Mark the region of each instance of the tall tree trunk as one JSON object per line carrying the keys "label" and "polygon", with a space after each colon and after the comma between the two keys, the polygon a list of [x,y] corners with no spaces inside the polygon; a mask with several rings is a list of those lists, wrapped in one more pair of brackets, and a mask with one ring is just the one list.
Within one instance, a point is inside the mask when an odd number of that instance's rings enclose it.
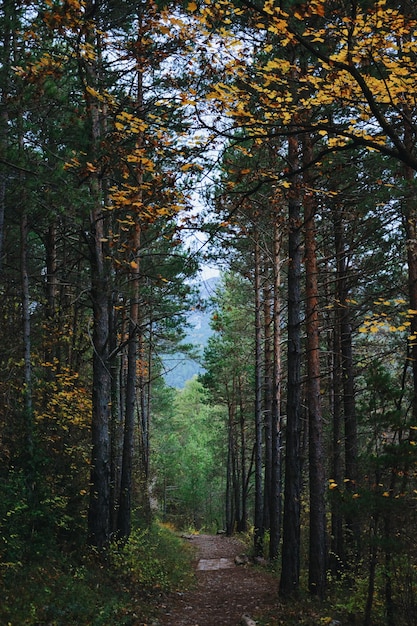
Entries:
{"label": "tall tree trunk", "polygon": [[31,341],[30,294],[29,289],[28,254],[28,237],[29,233],[28,220],[26,209],[23,207],[20,224],[21,276],[22,300],[22,320],[24,359],[24,387],[23,391],[24,407],[24,432],[25,438],[26,454],[25,475],[26,489],[28,502],[30,507],[34,506],[35,492],[34,444],[34,436],[32,384]]}
{"label": "tall tree trunk", "polygon": [[241,385],[239,380],[239,424],[240,446],[240,465],[241,495],[241,514],[238,526],[238,532],[246,532],[247,528],[247,470],[246,463],[247,465],[246,452],[246,423],[243,402]]}
{"label": "tall tree trunk", "polygon": [[[8,145],[9,121],[9,107],[8,103],[10,96],[10,77],[12,61],[12,34],[16,27],[16,12],[15,2],[3,2],[2,47],[0,65],[0,153],[5,158]],[[4,228],[5,208],[7,181],[7,167],[4,163],[0,162],[0,274],[2,270],[3,256]]]}
{"label": "tall tree trunk", "polygon": [[369,538],[370,542],[369,553],[369,567],[368,584],[366,601],[364,613],[364,626],[372,626],[372,610],[374,598],[376,577],[376,572],[378,552],[378,547],[377,540],[379,516],[374,514],[370,520],[370,527]]}
{"label": "tall tree trunk", "polygon": [[[352,493],[356,487],[358,474],[357,469],[357,457],[358,451],[356,405],[355,396],[353,361],[351,314],[348,300],[349,292],[348,276],[349,266],[349,260],[344,233],[344,226],[340,207],[335,207],[334,218],[334,231],[337,273],[336,278],[336,309],[337,331],[340,341],[340,367],[342,383],[343,398],[345,465],[345,482],[347,490]],[[354,545],[359,549],[358,526],[357,521],[348,513],[346,517],[347,527]]]}
{"label": "tall tree trunk", "polygon": [[272,419],[274,385],[273,372],[272,326],[271,295],[271,287],[268,285],[263,291],[263,309],[264,331],[264,438],[264,486],[263,493],[264,497],[263,508],[263,525],[265,530],[270,530],[270,510],[272,503]]}
{"label": "tall tree trunk", "polygon": [[271,475],[270,498],[270,535],[269,556],[271,560],[277,560],[281,535],[282,491],[282,441],[281,406],[281,338],[280,317],[281,301],[280,295],[281,283],[281,243],[280,220],[277,214],[274,223],[274,260],[273,311],[273,392],[271,412]]}
{"label": "tall tree trunk", "polygon": [[233,473],[232,469],[233,465],[233,441],[232,432],[233,428],[232,419],[233,419],[231,409],[229,404],[228,411],[228,448],[227,461],[226,484],[226,500],[225,505],[226,527],[226,532],[227,536],[232,536],[234,529],[234,517],[233,494]]}
{"label": "tall tree trunk", "polygon": [[[403,166],[403,175],[405,186],[405,191],[402,203],[402,211],[403,223],[406,236],[408,274],[408,285],[409,305],[411,310],[417,311],[417,213],[415,195],[415,173],[410,167]],[[411,366],[413,377],[413,388],[412,411],[413,424],[417,423],[417,341],[413,340],[409,342],[409,359]],[[417,315],[413,314],[410,318],[411,323],[410,330],[410,335],[413,336],[417,335]]]}
{"label": "tall tree trunk", "polygon": [[[111,384],[109,366],[109,309],[108,284],[105,266],[105,255],[102,243],[104,239],[103,216],[98,198],[96,198],[96,205],[91,214],[91,233],[92,237],[91,254],[91,268],[92,280],[91,295],[93,307],[93,351],[92,448],[90,501],[88,521],[89,542],[101,549],[105,547],[110,538],[110,473],[111,467],[109,422],[110,418]],[[98,191],[97,186],[93,184],[94,196]]]}
{"label": "tall tree trunk", "polygon": [[331,413],[333,417],[331,476],[337,486],[337,490],[331,497],[331,566],[333,573],[340,574],[341,569],[345,562],[344,545],[343,520],[343,515],[341,509],[340,490],[343,483],[343,454],[342,443],[343,439],[342,424],[342,408],[341,403],[342,393],[341,370],[341,362],[339,309],[337,308],[335,313],[334,330],[329,352],[333,356],[331,366],[329,369],[331,373]]}
{"label": "tall tree trunk", "polygon": [[138,333],[139,311],[139,292],[140,286],[139,263],[140,239],[140,227],[136,222],[133,240],[133,257],[131,277],[131,291],[129,314],[129,337],[127,363],[127,373],[124,430],[120,496],[118,514],[118,536],[122,538],[128,538],[131,532],[132,488],[132,479],[134,448],[135,421],[135,411],[137,402],[136,393],[137,362],[138,356]]}
{"label": "tall tree trunk", "polygon": [[241,518],[241,487],[240,464],[238,424],[237,407],[237,402],[238,398],[236,377],[233,375],[232,390],[233,405],[232,432],[233,443],[232,450],[232,465],[233,487],[234,509],[234,530],[238,530]]}
{"label": "tall tree trunk", "polygon": [[254,523],[254,549],[255,555],[260,556],[263,554],[263,540],[264,536],[263,519],[262,473],[262,430],[263,426],[262,405],[262,318],[261,314],[260,255],[258,234],[256,231],[255,236],[255,244],[254,263],[255,279],[254,283],[255,291],[255,500]]}
{"label": "tall tree trunk", "polygon": [[285,472],[283,530],[282,565],[280,584],[280,595],[285,596],[297,593],[299,588],[300,562],[300,507],[301,485],[300,444],[301,405],[301,236],[300,211],[300,176],[294,173],[299,169],[299,139],[295,135],[289,138],[288,160],[292,175],[288,199],[289,234],[288,239],[289,255],[288,278],[288,349],[287,366],[288,370],[287,393],[287,416]]}
{"label": "tall tree trunk", "polygon": [[[310,512],[309,519],[310,523],[309,534],[309,591],[322,599],[324,595],[326,579],[326,534],[325,511],[325,481],[323,431],[320,385],[320,353],[319,330],[318,289],[318,274],[316,246],[315,212],[316,204],[311,190],[310,177],[307,170],[306,177],[306,189],[304,197],[305,246],[306,298],[307,370],[307,398],[309,433],[309,470]],[[306,164],[313,162],[313,152],[310,136],[305,136],[303,144],[303,158]]]}
{"label": "tall tree trunk", "polygon": [[46,253],[46,266],[47,274],[46,278],[47,282],[47,297],[48,307],[47,316],[50,321],[54,321],[56,310],[56,304],[58,292],[57,259],[57,226],[56,219],[53,219],[48,228],[45,247]]}
{"label": "tall tree trunk", "polygon": [[[118,533],[120,537],[127,538],[130,534],[131,529],[132,491],[132,478],[134,451],[135,419],[135,409],[137,405],[137,369],[139,353],[139,309],[140,285],[141,216],[143,196],[142,192],[143,180],[143,167],[139,164],[136,171],[136,208],[131,246],[130,281],[131,292],[130,297],[128,360],[127,367],[126,404],[121,485],[118,519]],[[144,112],[143,93],[143,74],[145,62],[142,46],[144,30],[142,7],[138,7],[138,16],[136,54],[137,86],[136,105],[137,113],[141,118]],[[143,146],[143,136],[140,132],[136,144],[137,149],[141,150]],[[145,406],[142,404],[142,418],[144,418]],[[141,398],[144,400],[143,389]]]}
{"label": "tall tree trunk", "polygon": [[111,530],[112,535],[117,532],[118,505],[120,497],[121,470],[122,464],[124,419],[123,421],[124,405],[122,389],[123,379],[123,361],[124,355],[119,352],[117,339],[119,330],[122,339],[125,334],[125,312],[123,308],[122,320],[119,320],[117,314],[119,302],[118,292],[114,292],[112,304],[110,312],[109,333],[109,346],[110,354],[113,355],[110,361],[111,385],[111,415],[110,438],[111,443],[110,500]]}
{"label": "tall tree trunk", "polygon": [[[93,352],[92,431],[92,447],[89,512],[88,517],[88,542],[102,550],[110,540],[110,474],[111,469],[109,425],[110,421],[111,383],[109,365],[109,309],[110,299],[108,282],[109,278],[109,269],[106,264],[106,252],[105,247],[106,237],[101,182],[97,173],[93,173],[90,178],[90,194],[93,207],[90,214],[90,255],[91,277],[91,295],[93,311],[93,332],[92,336]],[[88,107],[91,131],[89,160],[93,162],[98,159],[101,136],[101,126],[99,102],[86,91],[85,96]],[[85,68],[88,85],[94,89],[99,89],[97,67],[87,62]],[[89,29],[85,36],[89,44],[93,42],[100,57],[100,36]]]}
{"label": "tall tree trunk", "polygon": [[[144,364],[139,367],[139,384],[138,384],[140,396],[140,424],[142,472],[145,483],[149,480],[149,464],[150,460],[149,455],[150,451],[149,446],[150,412],[150,402],[151,394],[150,389],[152,358],[151,356],[152,336],[152,321],[150,321],[149,338],[149,345],[146,352],[145,338],[142,331],[139,329],[139,334],[138,338],[139,344],[139,360],[141,364],[147,363],[147,372],[144,371]],[[152,318],[152,311],[150,315]]]}

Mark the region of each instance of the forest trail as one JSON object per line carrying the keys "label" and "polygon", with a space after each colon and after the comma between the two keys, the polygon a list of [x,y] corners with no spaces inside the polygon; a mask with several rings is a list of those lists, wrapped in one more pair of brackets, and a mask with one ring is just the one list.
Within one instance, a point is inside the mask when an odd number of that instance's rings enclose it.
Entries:
{"label": "forest trail", "polygon": [[159,616],[155,624],[159,626],[239,626],[243,615],[250,615],[256,622],[256,617],[278,606],[278,582],[270,573],[250,564],[236,566],[234,558],[244,552],[243,544],[236,538],[219,535],[197,535],[186,539],[196,548],[196,587],[182,593],[170,594],[161,606]]}

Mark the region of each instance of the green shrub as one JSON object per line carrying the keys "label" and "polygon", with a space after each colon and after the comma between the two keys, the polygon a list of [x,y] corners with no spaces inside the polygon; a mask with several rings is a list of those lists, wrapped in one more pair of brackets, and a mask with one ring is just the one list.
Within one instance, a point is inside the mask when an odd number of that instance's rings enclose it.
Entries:
{"label": "green shrub", "polygon": [[114,544],[110,551],[110,562],[112,567],[117,575],[126,579],[130,584],[137,585],[146,590],[159,589],[163,591],[172,591],[189,584],[192,580],[191,567],[192,552],[188,546],[168,528],[161,525],[156,524],[149,529],[134,531],[128,541],[123,544]]}
{"label": "green shrub", "polygon": [[155,594],[183,588],[192,582],[191,550],[169,529],[156,525],[148,530],[136,530],[125,544],[113,544],[105,555],[100,555],[93,551],[85,551],[83,555],[66,554],[53,547],[43,551],[45,558],[35,560],[0,562],[0,623],[12,626],[72,626],[108,626],[112,624],[127,626],[137,623],[138,617],[146,623],[154,611]]}

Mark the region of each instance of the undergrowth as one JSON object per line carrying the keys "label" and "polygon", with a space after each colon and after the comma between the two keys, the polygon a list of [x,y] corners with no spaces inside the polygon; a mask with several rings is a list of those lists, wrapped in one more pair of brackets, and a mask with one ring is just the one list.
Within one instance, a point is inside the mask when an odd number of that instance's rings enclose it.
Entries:
{"label": "undergrowth", "polygon": [[189,586],[192,582],[191,553],[171,530],[155,524],[150,529],[134,531],[128,542],[123,545],[112,544],[105,556],[86,550],[76,556],[62,553],[57,549],[51,549],[40,559],[23,562],[0,563],[0,624],[10,626],[88,626],[107,626],[114,624],[121,626],[130,626],[148,621],[162,592],[168,592]]}

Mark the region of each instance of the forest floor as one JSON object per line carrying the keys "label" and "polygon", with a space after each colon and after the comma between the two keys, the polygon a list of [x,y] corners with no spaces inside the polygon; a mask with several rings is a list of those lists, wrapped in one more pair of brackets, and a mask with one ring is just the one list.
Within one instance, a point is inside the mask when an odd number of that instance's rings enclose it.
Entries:
{"label": "forest floor", "polygon": [[244,553],[245,547],[239,539],[220,535],[196,535],[186,538],[196,550],[195,568],[196,572],[196,586],[190,590],[169,595],[163,600],[155,626],[236,626],[246,622],[241,620],[245,614],[256,622],[260,614],[272,614],[278,605],[278,578],[263,567],[248,563],[236,565],[235,559]]}

